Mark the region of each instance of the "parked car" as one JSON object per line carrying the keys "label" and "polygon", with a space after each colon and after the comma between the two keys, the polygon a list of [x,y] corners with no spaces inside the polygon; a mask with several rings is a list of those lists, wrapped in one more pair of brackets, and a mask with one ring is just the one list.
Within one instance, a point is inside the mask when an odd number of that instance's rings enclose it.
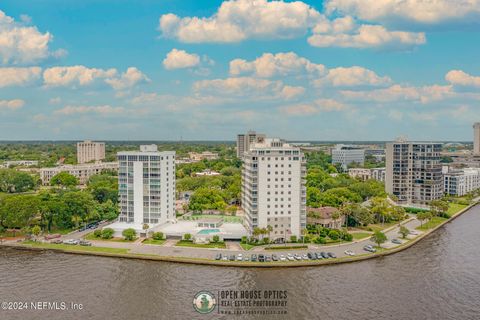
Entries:
{"label": "parked car", "polygon": [[301,260],[302,259],[301,256],[297,255],[299,254],[294,254],[294,258],[297,260]]}
{"label": "parked car", "polygon": [[274,261],[278,261],[279,260],[276,254],[272,254],[272,260]]}
{"label": "parked car", "polygon": [[257,255],[256,254],[252,254],[251,256],[251,260],[252,262],[256,262],[257,260]]}
{"label": "parked car", "polygon": [[344,253],[349,256],[353,256],[356,254],[351,250],[345,250]]}
{"label": "parked car", "polygon": [[219,253],[215,256],[215,260],[221,260],[222,259],[222,255],[223,254]]}
{"label": "parked car", "polygon": [[83,241],[79,241],[79,244],[82,246],[90,246],[92,245],[91,242],[82,240]]}
{"label": "parked car", "polygon": [[303,260],[309,260],[309,258],[307,254],[303,254],[302,257]]}
{"label": "parked car", "polygon": [[243,259],[243,261],[248,261],[251,259],[247,256],[246,255]]}
{"label": "parked car", "polygon": [[51,241],[50,242],[50,243],[57,244],[61,244],[64,242],[60,239],[55,239]]}
{"label": "parked car", "polygon": [[235,255],[231,255],[229,258],[230,261],[235,261]]}
{"label": "parked car", "polygon": [[266,255],[265,258],[265,262],[271,262],[272,260],[272,258],[268,255]]}
{"label": "parked car", "polygon": [[327,253],[330,258],[336,258],[336,255],[334,253],[330,252]]}
{"label": "parked car", "polygon": [[317,252],[316,254],[315,252],[316,259],[323,259],[323,255],[322,257],[321,253]]}
{"label": "parked car", "polygon": [[410,229],[409,232],[410,235],[419,235],[419,232],[415,230]]}
{"label": "parked car", "polygon": [[398,239],[394,238],[396,239],[392,239],[391,242],[395,244],[402,244],[402,242]]}
{"label": "parked car", "polygon": [[284,256],[286,255],[280,255],[280,261],[285,261],[288,259]]}
{"label": "parked car", "polygon": [[295,259],[295,258],[292,254],[288,254],[287,257],[288,260],[290,261],[294,261]]}
{"label": "parked car", "polygon": [[328,259],[329,257],[329,255],[325,252],[321,252],[321,256],[325,259]]}
{"label": "parked car", "polygon": [[63,244],[73,245],[77,245],[79,242],[78,240],[74,239],[68,239],[64,241],[63,240]]}
{"label": "parked car", "polygon": [[226,255],[222,257],[223,262],[224,261],[228,261],[229,259],[227,255]]}
{"label": "parked car", "polygon": [[261,262],[265,262],[265,256],[263,254],[259,254],[258,257],[258,261]]}
{"label": "parked car", "polygon": [[312,260],[316,259],[315,258],[313,254],[309,252],[308,254],[307,252],[307,255],[308,259]]}
{"label": "parked car", "polygon": [[376,252],[376,249],[371,245],[365,245],[363,248],[365,251],[372,252],[372,253]]}

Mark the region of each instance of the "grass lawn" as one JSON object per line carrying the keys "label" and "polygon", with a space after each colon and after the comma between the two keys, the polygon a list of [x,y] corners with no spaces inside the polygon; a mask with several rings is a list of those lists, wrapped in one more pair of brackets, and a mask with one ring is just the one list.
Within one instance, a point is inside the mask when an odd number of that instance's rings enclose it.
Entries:
{"label": "grass lawn", "polygon": [[61,249],[81,251],[96,252],[120,253],[128,253],[129,249],[119,248],[108,248],[104,247],[86,246],[75,245],[59,244],[44,243],[32,241],[25,241],[24,244],[27,244],[33,247],[36,247],[50,249]]}
{"label": "grass lawn", "polygon": [[133,240],[125,240],[124,238],[120,238],[102,239],[101,237],[97,237],[91,232],[92,233],[88,233],[85,237],[86,240],[103,241],[123,242],[128,243],[132,243],[138,239],[136,238]]}
{"label": "grass lawn", "polygon": [[393,222],[389,223],[385,223],[382,225],[381,223],[377,224],[371,224],[364,228],[368,229],[371,229],[373,232],[378,231],[383,231],[383,230],[398,224],[400,222]]}
{"label": "grass lawn", "polygon": [[166,240],[165,239],[159,240],[149,239],[147,239],[143,241],[142,244],[147,244],[158,245],[162,245],[164,244]]}
{"label": "grass lawn", "polygon": [[[191,217],[195,219],[210,218],[221,218],[225,221],[223,222],[232,223],[240,223],[242,222],[242,218],[237,216],[223,215],[217,215],[199,214],[193,214]],[[188,217],[186,217],[183,219],[187,218],[188,220]]]}
{"label": "grass lawn", "polygon": [[246,243],[240,243],[240,246],[245,250],[249,250],[253,248],[254,247],[256,246]]}
{"label": "grass lawn", "polygon": [[450,203],[449,206],[449,208],[447,212],[449,215],[453,215],[461,210],[467,206],[465,205],[453,203]]}
{"label": "grass lawn", "polygon": [[448,219],[440,217],[434,217],[424,224],[423,222],[423,225],[416,228],[417,230],[421,230],[423,231],[431,229],[435,227],[441,223],[447,220],[449,220]]}
{"label": "grass lawn", "polygon": [[353,237],[353,240],[358,240],[366,238],[371,237],[372,234],[371,233],[363,232],[359,232],[355,233],[351,233]]}
{"label": "grass lawn", "polygon": [[177,246],[186,247],[205,248],[226,248],[226,246],[224,242],[214,243],[202,244],[198,244],[191,242],[193,241],[180,240],[174,245]]}

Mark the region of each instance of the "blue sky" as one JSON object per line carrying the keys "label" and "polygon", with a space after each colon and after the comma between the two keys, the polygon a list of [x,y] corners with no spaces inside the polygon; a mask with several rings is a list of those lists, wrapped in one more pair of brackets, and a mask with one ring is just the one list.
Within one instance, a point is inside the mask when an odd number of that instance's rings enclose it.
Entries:
{"label": "blue sky", "polygon": [[209,140],[230,140],[237,133],[252,129],[288,139],[303,140],[391,140],[400,135],[419,140],[471,140],[472,123],[480,120],[480,1],[378,0],[280,1],[255,0],[209,1],[86,0],[80,1],[38,0],[3,0],[0,4],[0,139],[90,139]]}

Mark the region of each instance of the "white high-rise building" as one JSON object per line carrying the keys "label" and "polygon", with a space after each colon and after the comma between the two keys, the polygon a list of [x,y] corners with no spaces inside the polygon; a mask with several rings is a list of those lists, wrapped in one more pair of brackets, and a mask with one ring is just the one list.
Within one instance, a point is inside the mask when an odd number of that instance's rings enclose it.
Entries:
{"label": "white high-rise building", "polygon": [[245,226],[252,235],[254,228],[266,228],[270,226],[274,229],[270,234],[271,240],[280,239],[288,240],[292,235],[301,236],[301,230],[306,227],[306,189],[305,185],[306,169],[305,157],[298,147],[294,147],[278,139],[266,139],[260,143],[254,143],[250,146],[250,150],[245,152],[242,173],[242,205],[246,215]]}
{"label": "white high-rise building", "polygon": [[237,156],[238,158],[242,158],[245,152],[246,152],[250,149],[250,145],[253,143],[258,142],[263,142],[266,137],[265,134],[261,134],[257,133],[254,131],[249,131],[245,134],[238,134],[237,137]]}
{"label": "white high-rise building", "polygon": [[474,133],[474,146],[473,151],[475,155],[480,155],[480,122],[478,122],[473,125]]}
{"label": "white high-rise building", "polygon": [[446,194],[457,196],[461,196],[465,195],[470,192],[480,188],[480,168],[472,168],[454,169],[446,167],[444,170],[444,189]]}
{"label": "white high-rise building", "polygon": [[343,170],[345,171],[348,169],[348,165],[354,163],[363,166],[365,159],[365,150],[356,146],[352,145],[348,145],[338,144],[332,151],[332,164],[340,164]]}
{"label": "white high-rise building", "polygon": [[440,153],[442,149],[442,144],[438,143],[408,142],[401,141],[386,144],[386,167],[385,184],[386,192],[390,194],[395,195],[400,203],[411,204],[428,205],[430,201],[443,197],[443,186],[442,167],[440,163]]}
{"label": "white high-rise building", "polygon": [[175,151],[159,152],[156,145],[141,145],[139,151],[132,151],[118,152],[117,156],[119,161],[119,199],[120,213],[116,227],[123,223],[123,227],[130,227],[141,230],[144,223],[151,227],[160,224],[175,220]]}
{"label": "white high-rise building", "polygon": [[93,161],[100,161],[105,159],[105,143],[101,142],[94,142],[89,140],[85,140],[85,141],[77,143],[77,160],[78,164],[82,164],[87,163]]}

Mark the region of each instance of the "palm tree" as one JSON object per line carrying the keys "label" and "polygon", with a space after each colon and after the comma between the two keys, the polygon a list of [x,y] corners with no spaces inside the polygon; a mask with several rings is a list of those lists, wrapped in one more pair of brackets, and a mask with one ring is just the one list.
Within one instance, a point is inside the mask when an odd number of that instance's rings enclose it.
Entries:
{"label": "palm tree", "polygon": [[146,223],[144,223],[142,227],[142,228],[145,232],[146,238],[148,237],[147,232],[148,229],[150,228],[148,224]]}

